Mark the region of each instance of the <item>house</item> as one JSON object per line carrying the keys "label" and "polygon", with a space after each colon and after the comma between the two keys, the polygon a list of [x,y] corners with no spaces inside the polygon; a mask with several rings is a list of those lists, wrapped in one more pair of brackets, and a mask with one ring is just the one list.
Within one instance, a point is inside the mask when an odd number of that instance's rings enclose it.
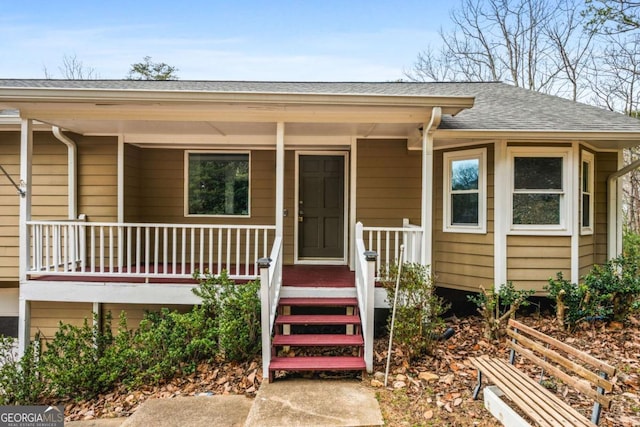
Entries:
{"label": "house", "polygon": [[[19,112],[0,121],[0,163],[20,186],[20,196],[6,177],[0,176],[2,195],[0,278],[6,287],[19,286],[19,336],[23,345],[37,328],[51,335],[59,319],[76,323],[96,312],[126,310],[134,320],[145,308],[198,303],[191,291],[194,270],[227,271],[238,280],[262,277],[264,370],[287,369],[270,351],[270,346],[296,344],[285,336],[295,322],[289,307],[318,300],[345,305],[357,328],[347,327],[365,353],[348,368],[372,367],[373,306],[384,306],[384,294],[374,287],[375,276],[398,258],[400,245],[405,245],[405,260],[429,265],[439,286],[469,291],[510,280],[518,287],[542,291],[547,279],[560,271],[573,281],[621,250],[620,187],[622,149],[640,144],[640,121],[622,115],[500,83],[286,83],[280,82],[0,80],[0,110]],[[314,279],[322,276],[349,282],[347,287],[327,287]]]}

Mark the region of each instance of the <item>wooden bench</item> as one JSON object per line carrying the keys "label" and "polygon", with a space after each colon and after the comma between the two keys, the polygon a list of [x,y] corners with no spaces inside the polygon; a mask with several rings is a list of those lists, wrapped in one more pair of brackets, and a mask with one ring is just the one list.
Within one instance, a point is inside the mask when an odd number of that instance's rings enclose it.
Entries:
{"label": "wooden bench", "polygon": [[[603,393],[612,391],[613,385],[608,379],[615,374],[615,368],[587,354],[510,318],[506,334],[512,339],[506,342],[511,349],[509,362],[484,355],[469,359],[478,371],[478,382],[473,394],[475,400],[478,396],[482,385],[482,375],[487,376],[497,387],[484,387],[484,399],[486,408],[506,426],[525,426],[530,425],[500,398],[501,394],[507,397],[537,426],[593,426],[598,424],[602,407],[609,409],[612,398]],[[594,400],[591,421],[515,366],[516,353],[542,369],[541,379],[543,374],[554,377]]]}

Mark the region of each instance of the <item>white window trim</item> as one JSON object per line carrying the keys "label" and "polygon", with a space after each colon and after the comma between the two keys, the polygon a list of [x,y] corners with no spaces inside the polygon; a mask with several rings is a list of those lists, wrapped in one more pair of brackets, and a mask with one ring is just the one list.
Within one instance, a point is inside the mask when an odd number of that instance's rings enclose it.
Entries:
{"label": "white window trim", "polygon": [[[467,233],[486,234],[487,187],[486,170],[486,166],[487,148],[479,148],[470,150],[452,151],[443,153],[443,232]],[[451,165],[452,161],[461,160],[472,160],[477,158],[479,162],[478,191],[478,225],[468,225],[452,224],[451,219],[452,210],[451,203]]]}
{"label": "white window trim", "polygon": [[[508,218],[509,230],[508,234],[513,235],[560,235],[567,236],[571,235],[572,225],[572,212],[570,204],[573,199],[573,185],[574,177],[573,172],[574,168],[572,151],[571,147],[517,147],[507,147],[508,161],[508,173],[510,181],[508,204]],[[540,224],[542,225],[522,224],[513,224],[513,196],[515,192],[514,161],[515,157],[562,157],[563,172],[562,181],[563,191],[538,190],[537,192],[545,194],[560,194],[560,223],[556,225]]]}
{"label": "white window trim", "polygon": [[[594,195],[595,187],[595,158],[594,154],[583,149],[581,153],[580,170],[580,211],[579,209],[580,214],[579,218],[581,227],[580,232],[581,235],[590,235],[594,234],[594,223],[595,193]],[[590,195],[589,212],[589,226],[584,226],[582,223],[583,214],[582,210],[584,205],[583,202],[583,198],[585,193]],[[588,184],[590,191],[586,193],[582,187],[583,177],[583,163],[589,163],[589,169]]]}
{"label": "white window trim", "polygon": [[[222,218],[251,218],[251,186],[252,164],[251,160],[252,156],[250,151],[229,151],[207,150],[185,150],[184,155],[184,217],[191,217]],[[248,195],[248,215],[209,214],[189,214],[189,155],[193,153],[198,154],[244,154],[248,155],[249,167],[249,174],[248,178],[249,182]]]}

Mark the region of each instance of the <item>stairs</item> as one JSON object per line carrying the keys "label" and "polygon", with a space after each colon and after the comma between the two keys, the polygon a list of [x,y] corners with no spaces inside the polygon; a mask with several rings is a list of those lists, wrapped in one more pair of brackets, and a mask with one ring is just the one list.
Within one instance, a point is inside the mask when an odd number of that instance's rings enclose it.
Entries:
{"label": "stairs", "polygon": [[[276,371],[365,371],[365,362],[363,356],[364,343],[356,298],[327,298],[309,297],[307,298],[281,298],[279,302],[278,313],[275,323],[275,334],[272,340],[272,357],[269,368],[269,381],[271,382]],[[301,351],[313,353],[322,348],[322,355],[297,356]],[[278,356],[279,352],[286,353],[287,347],[292,347],[294,357]],[[338,355],[326,355],[327,351]]]}

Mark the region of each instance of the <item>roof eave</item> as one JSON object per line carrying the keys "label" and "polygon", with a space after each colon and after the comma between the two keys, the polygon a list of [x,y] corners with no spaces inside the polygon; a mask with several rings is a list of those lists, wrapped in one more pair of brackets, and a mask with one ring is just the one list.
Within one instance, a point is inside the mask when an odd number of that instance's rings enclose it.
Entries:
{"label": "roof eave", "polygon": [[613,130],[609,131],[591,130],[534,130],[492,129],[437,129],[434,134],[434,138],[449,139],[474,139],[479,138],[508,139],[513,141],[528,140],[573,140],[596,141],[626,141],[640,143],[640,130],[636,131],[617,131]]}

